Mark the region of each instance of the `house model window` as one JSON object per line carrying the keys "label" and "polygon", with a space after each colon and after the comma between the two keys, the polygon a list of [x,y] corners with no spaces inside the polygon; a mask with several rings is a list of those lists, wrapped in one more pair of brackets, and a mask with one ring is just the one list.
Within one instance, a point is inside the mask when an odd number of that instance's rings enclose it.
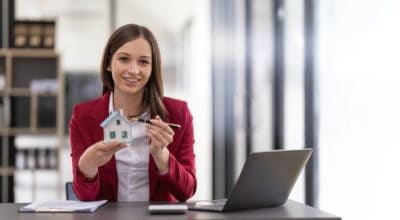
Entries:
{"label": "house model window", "polygon": [[128,132],[126,131],[122,131],[122,138],[126,138],[128,136]]}
{"label": "house model window", "polygon": [[115,131],[110,131],[109,133],[110,139],[115,139],[116,138]]}
{"label": "house model window", "polygon": [[115,111],[110,113],[110,114],[99,126],[103,127],[104,141],[106,143],[113,141],[117,141],[125,143],[131,143],[132,139],[132,136],[131,123],[128,119],[123,116],[122,110],[118,111]]}

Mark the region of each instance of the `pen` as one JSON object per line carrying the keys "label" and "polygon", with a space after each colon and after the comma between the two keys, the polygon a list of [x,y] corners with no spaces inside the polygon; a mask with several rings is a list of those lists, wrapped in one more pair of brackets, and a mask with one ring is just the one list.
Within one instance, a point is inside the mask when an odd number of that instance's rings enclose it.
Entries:
{"label": "pen", "polygon": [[[135,117],[128,117],[131,119],[129,120],[141,122],[151,124],[153,123],[150,121],[151,120],[139,118]],[[171,123],[167,123],[169,127],[179,129],[181,126],[179,124]]]}

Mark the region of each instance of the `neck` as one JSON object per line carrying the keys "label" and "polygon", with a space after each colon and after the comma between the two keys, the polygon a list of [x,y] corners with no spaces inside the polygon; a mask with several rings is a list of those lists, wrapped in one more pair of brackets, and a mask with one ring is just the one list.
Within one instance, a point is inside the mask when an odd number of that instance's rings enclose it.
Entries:
{"label": "neck", "polygon": [[118,110],[123,109],[123,113],[125,117],[132,116],[140,115],[144,110],[142,101],[143,97],[143,92],[142,92],[138,94],[129,94],[121,92],[117,90],[114,90],[113,95],[113,105],[114,109],[120,111]]}

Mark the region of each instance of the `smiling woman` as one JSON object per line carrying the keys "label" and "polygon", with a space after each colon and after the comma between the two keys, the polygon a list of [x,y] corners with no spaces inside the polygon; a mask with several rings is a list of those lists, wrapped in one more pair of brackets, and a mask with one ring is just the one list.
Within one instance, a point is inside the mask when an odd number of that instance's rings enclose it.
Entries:
{"label": "smiling woman", "polygon": [[[70,123],[71,152],[73,169],[73,185],[75,193],[80,200],[92,200],[105,199],[113,201],[185,201],[195,193],[197,183],[196,182],[193,146],[194,142],[194,134],[191,114],[185,102],[163,96],[163,86],[160,53],[157,42],[151,32],[145,27],[133,24],[128,24],[117,29],[111,36],[105,48],[101,68],[101,76],[103,84],[103,94],[100,98],[79,104],[75,106]],[[108,115],[108,113],[122,108],[125,117],[135,115],[152,123],[132,123],[131,127],[134,138],[129,145],[117,142],[103,143],[103,132],[99,125]],[[170,127],[168,121],[182,125],[179,130],[174,130]]]}
{"label": "smiling woman", "polygon": [[[103,84],[103,94],[109,91],[125,94],[128,91],[121,87],[125,83],[119,84],[122,80],[129,82],[125,79],[142,78],[142,84],[138,83],[135,97],[129,95],[128,99],[134,103],[129,105],[129,109],[124,109],[125,114],[132,115],[142,113],[144,109],[139,108],[149,106],[152,116],[158,115],[165,121],[165,110],[160,99],[163,95],[163,87],[161,65],[161,57],[159,48],[156,40],[152,33],[147,28],[134,25],[125,25],[114,32],[110,38],[103,54],[103,58],[101,68],[101,73]],[[119,87],[115,92],[114,87]],[[139,74],[131,74],[136,72]],[[143,101],[143,105],[139,104]],[[139,97],[143,99],[136,99]]]}
{"label": "smiling woman", "polygon": [[[122,104],[119,99],[130,99],[132,104],[123,109],[126,115],[139,115],[145,111],[145,106],[141,105],[144,89],[151,76],[152,65],[151,58],[151,47],[147,41],[142,38],[137,38],[139,39],[132,40],[120,47],[113,56],[110,64],[107,69],[112,76],[114,84],[115,103]],[[123,106],[115,106],[116,109],[122,109]]]}

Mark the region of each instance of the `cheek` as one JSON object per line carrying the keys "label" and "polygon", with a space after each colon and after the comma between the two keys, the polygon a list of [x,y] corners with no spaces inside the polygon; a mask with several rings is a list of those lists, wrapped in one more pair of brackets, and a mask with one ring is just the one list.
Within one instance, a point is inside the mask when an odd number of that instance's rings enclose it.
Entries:
{"label": "cheek", "polygon": [[114,82],[118,80],[119,76],[118,78],[118,69],[117,69],[114,67],[113,66],[111,73],[110,73],[112,78]]}
{"label": "cheek", "polygon": [[147,79],[149,79],[152,73],[152,68],[149,68],[147,69],[145,74]]}
{"label": "cheek", "polygon": [[150,81],[151,75],[151,73],[147,73],[149,74],[146,74],[145,78],[146,80],[146,84]]}
{"label": "cheek", "polygon": [[112,78],[115,80],[121,71],[119,66],[114,64],[111,64],[110,71],[112,75]]}
{"label": "cheek", "polygon": [[151,72],[150,70],[146,75],[146,78],[149,79],[150,78],[152,73]]}

